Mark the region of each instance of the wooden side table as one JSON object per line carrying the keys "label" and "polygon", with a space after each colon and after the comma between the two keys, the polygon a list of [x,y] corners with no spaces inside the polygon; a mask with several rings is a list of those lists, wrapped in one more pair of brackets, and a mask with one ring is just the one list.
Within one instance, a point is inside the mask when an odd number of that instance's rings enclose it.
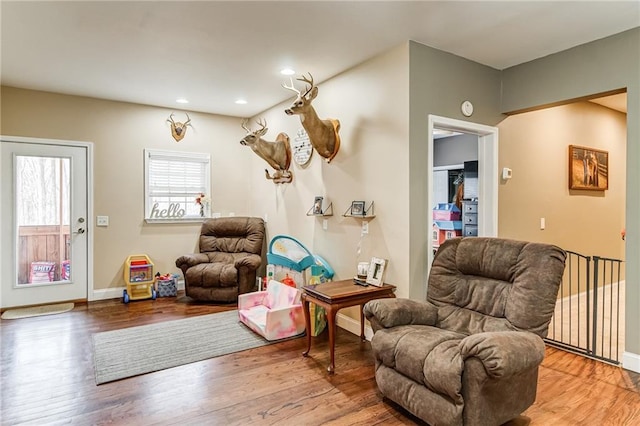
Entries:
{"label": "wooden side table", "polygon": [[307,342],[307,349],[302,356],[308,356],[311,346],[311,325],[309,304],[312,302],[326,309],[328,322],[330,354],[330,364],[327,369],[330,375],[335,372],[335,354],[336,314],[341,308],[360,305],[360,337],[364,342],[364,319],[363,308],[364,304],[373,299],[394,297],[395,286],[386,284],[380,287],[371,285],[367,286],[356,285],[352,279],[304,286],[303,290],[302,299],[306,330]]}

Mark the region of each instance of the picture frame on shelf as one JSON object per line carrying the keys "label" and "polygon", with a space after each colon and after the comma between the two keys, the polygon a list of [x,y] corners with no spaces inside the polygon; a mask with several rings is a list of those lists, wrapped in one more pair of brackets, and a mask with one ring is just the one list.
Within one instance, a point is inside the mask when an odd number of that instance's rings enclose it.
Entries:
{"label": "picture frame on shelf", "polygon": [[365,202],[363,201],[352,201],[351,208],[351,215],[356,216],[364,216],[366,212],[365,207]]}
{"label": "picture frame on shelf", "polygon": [[608,152],[602,150],[580,146],[573,145],[569,145],[569,190],[583,190],[604,191],[608,189]]}
{"label": "picture frame on shelf", "polygon": [[380,287],[384,282],[383,280],[387,262],[387,260],[382,258],[376,257],[372,257],[369,266],[366,282],[368,284]]}
{"label": "picture frame on shelf", "polygon": [[314,203],[312,213],[316,215],[320,215],[323,214],[322,205],[323,207],[323,197],[321,196],[316,196],[314,200]]}

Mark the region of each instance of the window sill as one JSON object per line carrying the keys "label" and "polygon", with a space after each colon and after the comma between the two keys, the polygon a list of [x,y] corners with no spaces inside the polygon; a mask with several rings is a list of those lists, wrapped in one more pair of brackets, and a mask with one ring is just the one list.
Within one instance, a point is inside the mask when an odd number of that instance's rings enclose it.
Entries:
{"label": "window sill", "polygon": [[186,224],[201,223],[205,220],[210,219],[207,217],[202,217],[200,218],[187,218],[179,219],[175,218],[159,219],[144,218],[145,223],[152,224]]}

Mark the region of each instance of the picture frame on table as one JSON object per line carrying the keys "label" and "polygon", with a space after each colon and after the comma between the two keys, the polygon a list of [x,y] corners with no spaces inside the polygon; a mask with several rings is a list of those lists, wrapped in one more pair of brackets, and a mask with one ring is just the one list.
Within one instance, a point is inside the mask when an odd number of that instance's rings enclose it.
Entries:
{"label": "picture frame on table", "polygon": [[351,215],[356,216],[364,216],[366,212],[365,209],[365,202],[363,201],[352,201],[351,208]]}
{"label": "picture frame on table", "polygon": [[382,258],[376,257],[372,257],[369,266],[366,282],[368,284],[380,287],[384,282],[384,275],[386,267],[387,260]]}

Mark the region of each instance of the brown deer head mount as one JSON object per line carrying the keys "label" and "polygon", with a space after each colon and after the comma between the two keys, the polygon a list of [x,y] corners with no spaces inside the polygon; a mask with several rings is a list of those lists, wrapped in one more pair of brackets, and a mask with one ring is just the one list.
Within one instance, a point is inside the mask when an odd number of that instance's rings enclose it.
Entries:
{"label": "brown deer head mount", "polygon": [[242,123],[242,128],[247,131],[247,135],[240,141],[241,145],[248,146],[261,158],[267,162],[275,171],[272,177],[267,169],[265,169],[266,178],[271,180],[275,183],[290,183],[293,179],[293,174],[289,169],[292,156],[288,134],[283,133],[279,133],[275,142],[267,141],[261,138],[266,134],[268,130],[266,121],[259,120],[257,123],[260,127],[260,129],[253,131],[248,127],[248,120],[244,119]]}
{"label": "brown deer head mount", "polygon": [[187,121],[183,123],[181,122],[174,122],[173,117],[174,113],[172,113],[166,121],[171,124],[171,130],[173,138],[178,142],[182,140],[186,134],[187,126],[191,126],[190,124],[191,120],[188,114],[185,113],[187,117]]}
{"label": "brown deer head mount", "polygon": [[305,92],[302,93],[294,87],[292,78],[290,86],[283,84],[283,88],[296,92],[297,96],[293,103],[284,111],[288,115],[300,115],[301,122],[309,137],[311,144],[317,152],[329,162],[334,158],[338,151],[340,146],[340,138],[338,133],[340,128],[340,122],[336,119],[330,119],[320,120],[311,103],[318,93],[318,88],[314,85],[312,76],[309,72],[309,78],[303,76],[297,80],[305,83]]}

